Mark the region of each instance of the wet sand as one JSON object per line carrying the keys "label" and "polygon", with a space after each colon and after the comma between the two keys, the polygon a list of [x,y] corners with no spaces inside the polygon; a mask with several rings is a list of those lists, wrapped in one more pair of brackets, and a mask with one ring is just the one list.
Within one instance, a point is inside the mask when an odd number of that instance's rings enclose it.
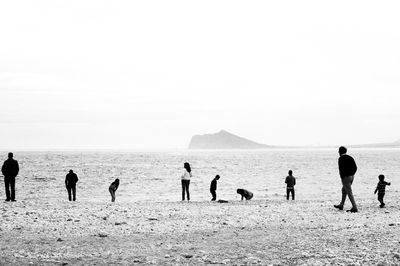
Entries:
{"label": "wet sand", "polygon": [[78,265],[91,264],[104,265],[121,264],[130,265],[139,264],[172,265],[224,264],[229,265],[327,265],[364,265],[369,264],[400,265],[400,203],[398,193],[391,195],[386,208],[379,208],[376,199],[359,199],[360,212],[355,214],[338,211],[331,206],[338,202],[324,202],[319,200],[299,201],[274,200],[234,201],[228,203],[190,202],[118,203],[106,203],[87,201],[70,202],[63,200],[42,201],[38,200],[20,201],[13,203],[7,202],[1,203],[0,250],[0,265]]}

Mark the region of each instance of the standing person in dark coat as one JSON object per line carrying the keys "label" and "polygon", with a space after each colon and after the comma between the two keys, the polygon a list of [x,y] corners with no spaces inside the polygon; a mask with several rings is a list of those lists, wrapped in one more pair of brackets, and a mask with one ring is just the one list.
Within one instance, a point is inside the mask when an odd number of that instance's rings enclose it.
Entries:
{"label": "standing person in dark coat", "polygon": [[347,149],[342,146],[339,149],[339,154],[340,156],[338,160],[339,171],[342,183],[342,199],[340,205],[334,205],[334,207],[338,209],[342,211],[347,195],[352,204],[352,208],[348,212],[358,212],[357,206],[352,192],[352,185],[357,168],[356,164],[354,160],[351,156],[347,155]]}
{"label": "standing person in dark coat", "polygon": [[210,188],[210,193],[212,194],[212,198],[211,201],[215,201],[216,199],[217,182],[220,178],[219,174],[218,176],[217,174],[214,179],[211,181]]}
{"label": "standing person in dark coat", "polygon": [[76,183],[78,182],[78,178],[76,174],[72,171],[74,170],[69,170],[69,173],[66,175],[65,184],[68,191],[69,202],[70,200],[71,202],[71,191],[73,195],[73,201],[76,201]]}
{"label": "standing person in dark coat", "polygon": [[285,182],[287,185],[286,193],[287,197],[287,200],[289,200],[289,196],[291,192],[292,195],[292,200],[296,199],[295,198],[295,192],[294,187],[296,184],[296,180],[294,176],[292,174],[292,170],[289,170],[288,175],[285,180]]}
{"label": "standing person in dark coat", "polygon": [[[9,152],[11,153],[8,153],[8,158],[4,163],[1,170],[4,177],[6,196],[6,200],[4,201],[11,201],[15,202],[15,177],[18,175],[19,171],[19,166],[17,161],[13,159],[13,153]],[[11,189],[11,194],[10,191],[10,187]]]}
{"label": "standing person in dark coat", "polygon": [[109,187],[109,191],[111,195],[111,201],[114,202],[115,202],[115,193],[119,186],[119,180],[117,177],[114,182],[113,181]]}

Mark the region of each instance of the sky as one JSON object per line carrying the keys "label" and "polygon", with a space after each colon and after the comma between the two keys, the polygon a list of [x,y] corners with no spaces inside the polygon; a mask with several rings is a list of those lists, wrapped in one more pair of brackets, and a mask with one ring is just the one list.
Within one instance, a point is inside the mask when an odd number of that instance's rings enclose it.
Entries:
{"label": "sky", "polygon": [[400,30],[400,1],[206,1],[110,1],[98,0],[54,1],[17,1],[0,1],[0,149],[179,149],[187,147],[192,135],[218,132],[222,129],[258,142],[271,145],[337,145],[390,142],[400,139]]}

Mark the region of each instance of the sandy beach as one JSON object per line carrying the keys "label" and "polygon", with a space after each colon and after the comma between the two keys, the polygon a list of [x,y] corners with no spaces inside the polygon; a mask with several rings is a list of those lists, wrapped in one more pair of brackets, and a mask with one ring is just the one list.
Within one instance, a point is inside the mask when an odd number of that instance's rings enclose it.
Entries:
{"label": "sandy beach", "polygon": [[273,200],[233,201],[228,203],[196,202],[169,202],[107,203],[84,201],[70,202],[63,200],[33,200],[2,204],[0,235],[0,265],[82,265],[86,264],[107,265],[117,264],[192,265],[216,264],[237,265],[366,265],[370,264],[393,265],[400,265],[400,203],[398,195],[391,195],[387,208],[379,209],[377,202],[370,199],[359,200],[360,212],[355,214],[336,210],[331,206],[336,202],[326,202],[318,200],[300,201]]}

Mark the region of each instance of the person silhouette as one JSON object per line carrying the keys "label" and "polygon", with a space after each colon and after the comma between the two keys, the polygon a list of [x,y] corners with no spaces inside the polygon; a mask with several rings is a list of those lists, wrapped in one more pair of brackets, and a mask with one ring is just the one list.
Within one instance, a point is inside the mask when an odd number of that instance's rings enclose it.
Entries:
{"label": "person silhouette", "polygon": [[9,153],[8,154],[8,158],[3,164],[1,171],[4,176],[5,189],[6,193],[6,200],[4,201],[10,201],[14,202],[16,201],[15,196],[15,179],[19,172],[19,165],[17,161],[13,159],[13,153],[11,152]]}
{"label": "person silhouette", "polygon": [[294,187],[296,184],[296,180],[294,176],[292,174],[292,170],[289,170],[288,175],[285,180],[285,182],[287,185],[286,193],[287,197],[287,200],[289,200],[289,195],[292,194],[292,200],[296,199],[295,198],[295,192]]}
{"label": "person silhouette", "polygon": [[237,193],[241,195],[241,199],[242,201],[244,197],[245,199],[248,200],[249,200],[253,198],[253,193],[247,190],[239,188],[238,190],[237,188]]}
{"label": "person silhouette", "polygon": [[210,188],[210,193],[212,194],[212,198],[211,201],[215,201],[217,196],[216,197],[217,184],[217,180],[221,179],[220,178],[219,174],[218,176],[217,174],[214,179],[211,181]]}
{"label": "person silhouette", "polygon": [[338,151],[340,156],[338,160],[339,172],[341,178],[342,184],[342,199],[339,205],[334,205],[335,209],[336,208],[342,211],[347,195],[352,204],[352,208],[347,212],[354,212],[352,213],[358,212],[357,206],[352,192],[352,184],[354,180],[354,176],[357,170],[356,164],[354,160],[351,156],[347,155],[347,150],[345,147],[341,146]]}
{"label": "person silhouette", "polygon": [[380,203],[380,208],[382,208],[386,205],[385,204],[383,200],[383,199],[385,195],[385,189],[388,184],[390,187],[391,183],[389,182],[384,181],[385,177],[384,175],[378,175],[379,181],[375,190],[374,193],[375,195],[378,191],[378,200],[381,204]]}
{"label": "person silhouette", "polygon": [[182,194],[182,201],[186,200],[185,199],[185,191],[186,193],[188,202],[189,200],[190,202],[190,193],[189,191],[190,179],[192,176],[190,164],[187,162],[185,162],[184,165],[184,171],[182,175],[181,176]]}
{"label": "person silhouette", "polygon": [[76,184],[78,181],[78,176],[72,171],[74,170],[69,170],[69,172],[66,176],[65,183],[68,193],[68,197],[70,202],[71,200],[71,191],[73,195],[73,201],[76,201]]}
{"label": "person silhouette", "polygon": [[109,191],[111,195],[111,201],[114,202],[115,202],[115,193],[119,186],[119,180],[117,177],[114,182],[113,181],[109,187]]}

